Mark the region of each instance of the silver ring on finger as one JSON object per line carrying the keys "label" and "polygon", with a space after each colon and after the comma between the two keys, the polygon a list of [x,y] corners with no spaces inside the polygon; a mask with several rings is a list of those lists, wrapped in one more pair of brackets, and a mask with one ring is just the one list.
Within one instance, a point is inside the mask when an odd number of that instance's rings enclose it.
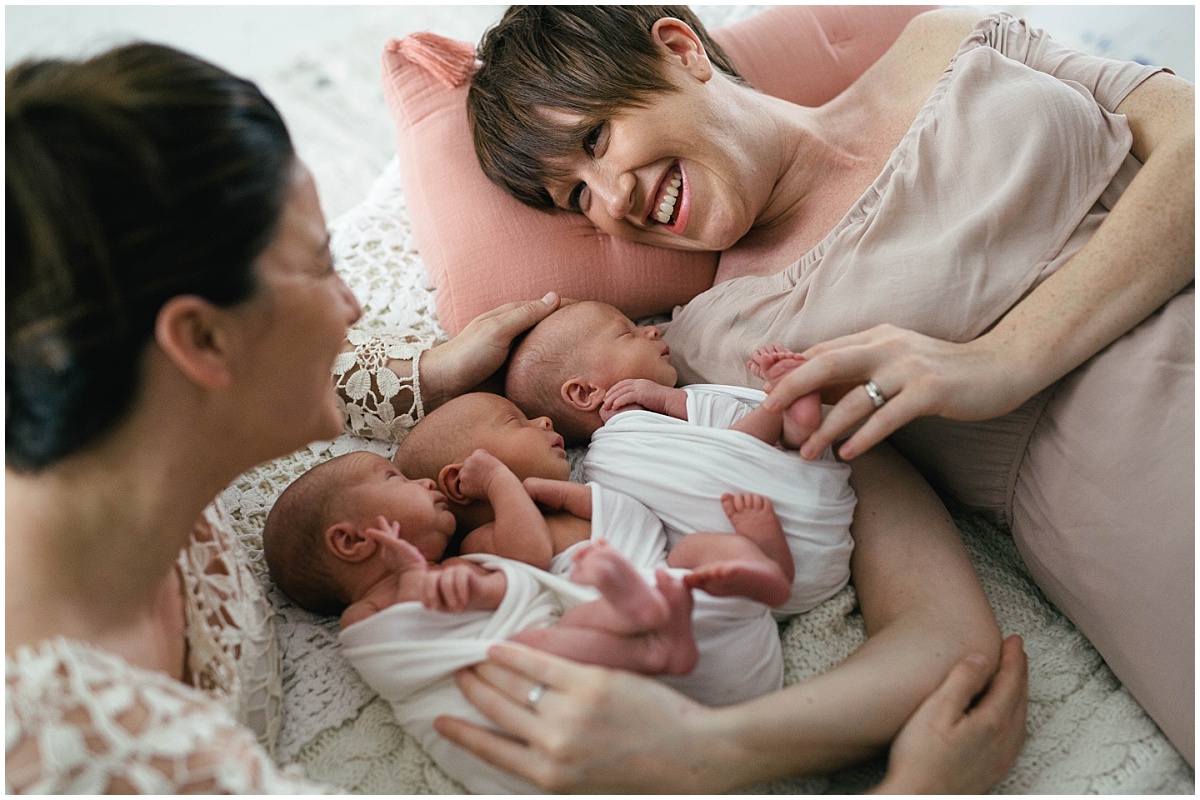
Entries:
{"label": "silver ring on finger", "polygon": [[548,688],[546,684],[538,683],[533,686],[529,691],[526,698],[526,703],[530,711],[536,712],[536,708],[538,703],[545,694]]}
{"label": "silver ring on finger", "polygon": [[875,408],[879,409],[887,402],[887,398],[876,382],[873,380],[868,380],[864,385],[864,389],[873,403]]}

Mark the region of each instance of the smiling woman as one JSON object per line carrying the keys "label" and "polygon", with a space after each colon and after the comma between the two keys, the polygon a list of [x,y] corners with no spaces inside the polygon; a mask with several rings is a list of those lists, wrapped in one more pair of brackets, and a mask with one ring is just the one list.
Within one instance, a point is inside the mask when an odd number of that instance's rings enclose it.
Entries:
{"label": "smiling woman", "polygon": [[[716,67],[703,33],[672,6],[654,20],[618,9],[513,8],[485,38],[474,82],[483,85],[472,132],[484,172],[520,200],[538,205],[526,181],[535,177],[558,201],[569,189],[596,230],[624,240],[674,249],[721,250],[716,284],[675,311],[663,329],[682,382],[759,386],[746,361],[755,349],[775,341],[806,360],[774,386],[763,407],[777,413],[817,390],[831,407],[800,452],[813,460],[831,448],[858,467],[866,451],[889,440],[955,502],[1009,527],[1038,585],[1084,631],[1189,762],[1194,750],[1193,555],[1194,87],[1162,67],[1084,55],[1013,16],[947,8],[917,14],[879,60],[835,98],[815,107],[781,100],[746,87]],[[613,42],[633,41],[607,62],[622,65],[624,55],[655,53],[663,89],[650,90],[585,120],[596,93],[590,85],[554,81],[544,68]],[[535,124],[562,132],[563,151],[522,155],[535,165],[503,173],[516,129]],[[665,174],[681,171],[680,214],[671,226],[653,219]],[[522,98],[524,117],[493,101],[503,95]],[[571,126],[598,130],[596,139],[570,141]],[[629,85],[647,85],[640,66],[629,69]]]}

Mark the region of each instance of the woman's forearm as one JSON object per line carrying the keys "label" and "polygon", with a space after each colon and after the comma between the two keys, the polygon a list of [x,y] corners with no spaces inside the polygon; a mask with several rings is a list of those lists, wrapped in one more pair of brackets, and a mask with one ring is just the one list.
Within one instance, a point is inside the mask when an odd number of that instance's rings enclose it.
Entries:
{"label": "woman's forearm", "polygon": [[1127,115],[1134,135],[1133,153],[1145,164],[1088,243],[973,345],[1007,357],[1015,379],[1024,383],[1026,398],[1058,379],[1142,321],[1194,279],[1195,241],[1194,86],[1165,73],[1151,78],[1130,94],[1117,110]]}
{"label": "woman's forearm", "polygon": [[883,445],[854,461],[852,481],[859,498],[853,529],[856,545],[852,568],[869,639],[844,663],[822,676],[787,687],[784,691],[696,719],[706,729],[699,738],[736,787],[785,776],[825,771],[858,761],[885,748],[919,704],[933,691],[956,663],[973,652],[984,656],[987,670],[994,670],[999,658],[1000,636],[998,626],[951,518],[925,481],[893,451]]}

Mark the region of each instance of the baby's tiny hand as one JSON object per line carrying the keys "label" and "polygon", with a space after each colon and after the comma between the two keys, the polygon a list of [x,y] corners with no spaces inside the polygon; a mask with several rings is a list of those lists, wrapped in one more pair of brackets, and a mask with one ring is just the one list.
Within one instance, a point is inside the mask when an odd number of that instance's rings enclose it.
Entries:
{"label": "baby's tiny hand", "polygon": [[400,574],[416,570],[425,570],[428,566],[427,560],[415,546],[400,537],[401,526],[398,522],[390,521],[381,515],[378,519],[379,528],[369,528],[365,531],[379,546],[384,563],[393,573]]}
{"label": "baby's tiny hand", "polygon": [[647,379],[625,379],[617,383],[607,391],[600,411],[601,417],[606,421],[619,410],[648,410],[661,412],[665,405],[668,388]]}
{"label": "baby's tiny hand", "polygon": [[507,466],[485,450],[477,449],[464,462],[459,473],[460,489],[465,496],[476,499],[486,499],[492,483],[496,477],[505,473],[511,473]]}

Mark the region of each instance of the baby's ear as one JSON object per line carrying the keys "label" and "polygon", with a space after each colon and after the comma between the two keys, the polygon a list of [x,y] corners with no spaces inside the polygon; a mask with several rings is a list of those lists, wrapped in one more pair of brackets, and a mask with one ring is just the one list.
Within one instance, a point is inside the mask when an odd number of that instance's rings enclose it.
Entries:
{"label": "baby's ear", "polygon": [[339,559],[353,563],[357,563],[365,560],[374,554],[377,546],[374,541],[356,526],[348,522],[340,522],[329,526],[325,531],[324,538],[328,549]]}
{"label": "baby's ear", "polygon": [[574,377],[567,380],[561,387],[561,397],[571,408],[584,412],[595,412],[601,407],[607,390],[582,377]]}
{"label": "baby's ear", "polygon": [[468,505],[475,501],[467,496],[461,491],[461,477],[462,463],[445,465],[438,473],[438,482],[440,491],[452,502],[459,505]]}

